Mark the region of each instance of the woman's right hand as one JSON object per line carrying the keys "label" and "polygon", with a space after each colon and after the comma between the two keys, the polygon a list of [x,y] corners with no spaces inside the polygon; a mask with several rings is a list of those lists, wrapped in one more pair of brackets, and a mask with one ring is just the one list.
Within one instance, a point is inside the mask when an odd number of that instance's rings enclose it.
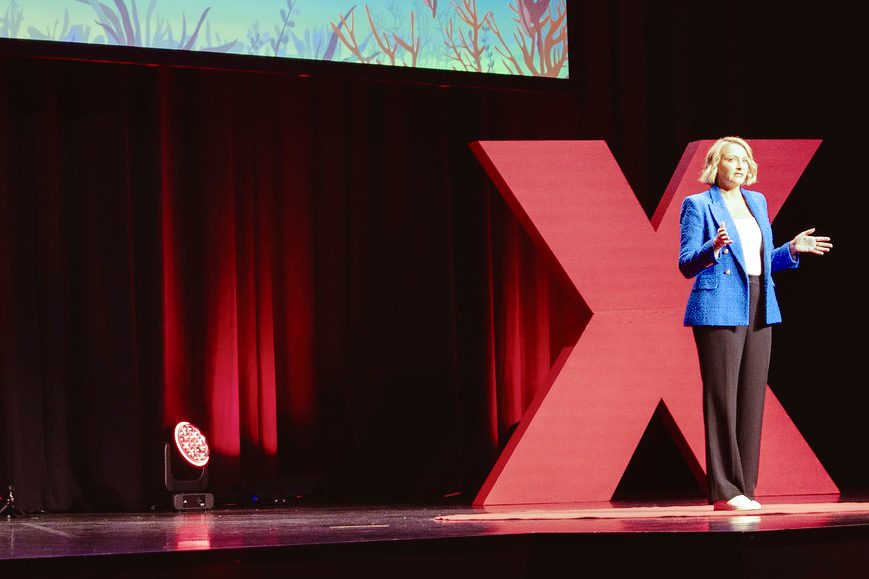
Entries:
{"label": "woman's right hand", "polygon": [[715,237],[713,240],[713,247],[714,251],[718,251],[726,245],[732,244],[732,241],[728,234],[724,225],[721,225],[718,229]]}

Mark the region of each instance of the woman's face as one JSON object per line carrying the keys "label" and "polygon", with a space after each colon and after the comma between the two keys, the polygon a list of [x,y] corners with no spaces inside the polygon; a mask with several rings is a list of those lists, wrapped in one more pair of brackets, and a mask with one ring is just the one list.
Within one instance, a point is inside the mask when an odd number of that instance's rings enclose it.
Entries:
{"label": "woman's face", "polygon": [[748,175],[749,168],[747,151],[740,145],[735,143],[726,143],[722,149],[718,169],[717,180],[720,187],[726,190],[730,190],[740,186],[744,183]]}

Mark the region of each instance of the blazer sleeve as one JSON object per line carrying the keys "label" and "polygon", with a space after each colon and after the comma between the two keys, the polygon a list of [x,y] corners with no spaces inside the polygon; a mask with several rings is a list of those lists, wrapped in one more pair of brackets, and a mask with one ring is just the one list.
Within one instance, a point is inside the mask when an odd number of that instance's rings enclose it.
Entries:
{"label": "blazer sleeve", "polygon": [[771,265],[772,273],[786,269],[794,269],[798,267],[800,258],[798,253],[795,259],[791,257],[789,246],[789,242],[787,242],[773,250],[771,257]]}
{"label": "blazer sleeve", "polygon": [[700,209],[696,201],[689,196],[683,200],[680,215],[680,245],[679,268],[682,274],[687,278],[694,277],[707,267],[718,263],[718,259],[715,255],[712,239],[704,240],[704,224]]}

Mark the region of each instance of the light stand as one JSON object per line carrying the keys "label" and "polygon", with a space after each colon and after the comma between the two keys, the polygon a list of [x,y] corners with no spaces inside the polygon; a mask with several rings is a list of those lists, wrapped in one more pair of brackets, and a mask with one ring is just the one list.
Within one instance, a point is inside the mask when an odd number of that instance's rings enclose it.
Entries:
{"label": "light stand", "polygon": [[0,515],[5,515],[7,519],[20,518],[27,516],[23,512],[16,507],[15,502],[14,489],[13,485],[8,485],[8,497],[0,503]]}

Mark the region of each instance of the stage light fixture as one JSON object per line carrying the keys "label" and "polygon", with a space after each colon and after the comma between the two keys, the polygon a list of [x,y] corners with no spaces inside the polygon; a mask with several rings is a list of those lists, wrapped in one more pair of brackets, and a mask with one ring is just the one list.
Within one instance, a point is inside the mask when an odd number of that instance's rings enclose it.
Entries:
{"label": "stage light fixture", "polygon": [[200,510],[214,508],[214,495],[206,492],[208,485],[208,466],[210,455],[206,437],[197,427],[187,421],[181,421],[172,429],[171,441],[164,443],[164,481],[166,489],[172,494],[172,505],[177,510]]}
{"label": "stage light fixture", "polygon": [[24,517],[26,516],[23,512],[16,507],[15,502],[14,488],[13,485],[8,485],[8,491],[7,498],[0,501],[0,515],[4,516],[8,519]]}

